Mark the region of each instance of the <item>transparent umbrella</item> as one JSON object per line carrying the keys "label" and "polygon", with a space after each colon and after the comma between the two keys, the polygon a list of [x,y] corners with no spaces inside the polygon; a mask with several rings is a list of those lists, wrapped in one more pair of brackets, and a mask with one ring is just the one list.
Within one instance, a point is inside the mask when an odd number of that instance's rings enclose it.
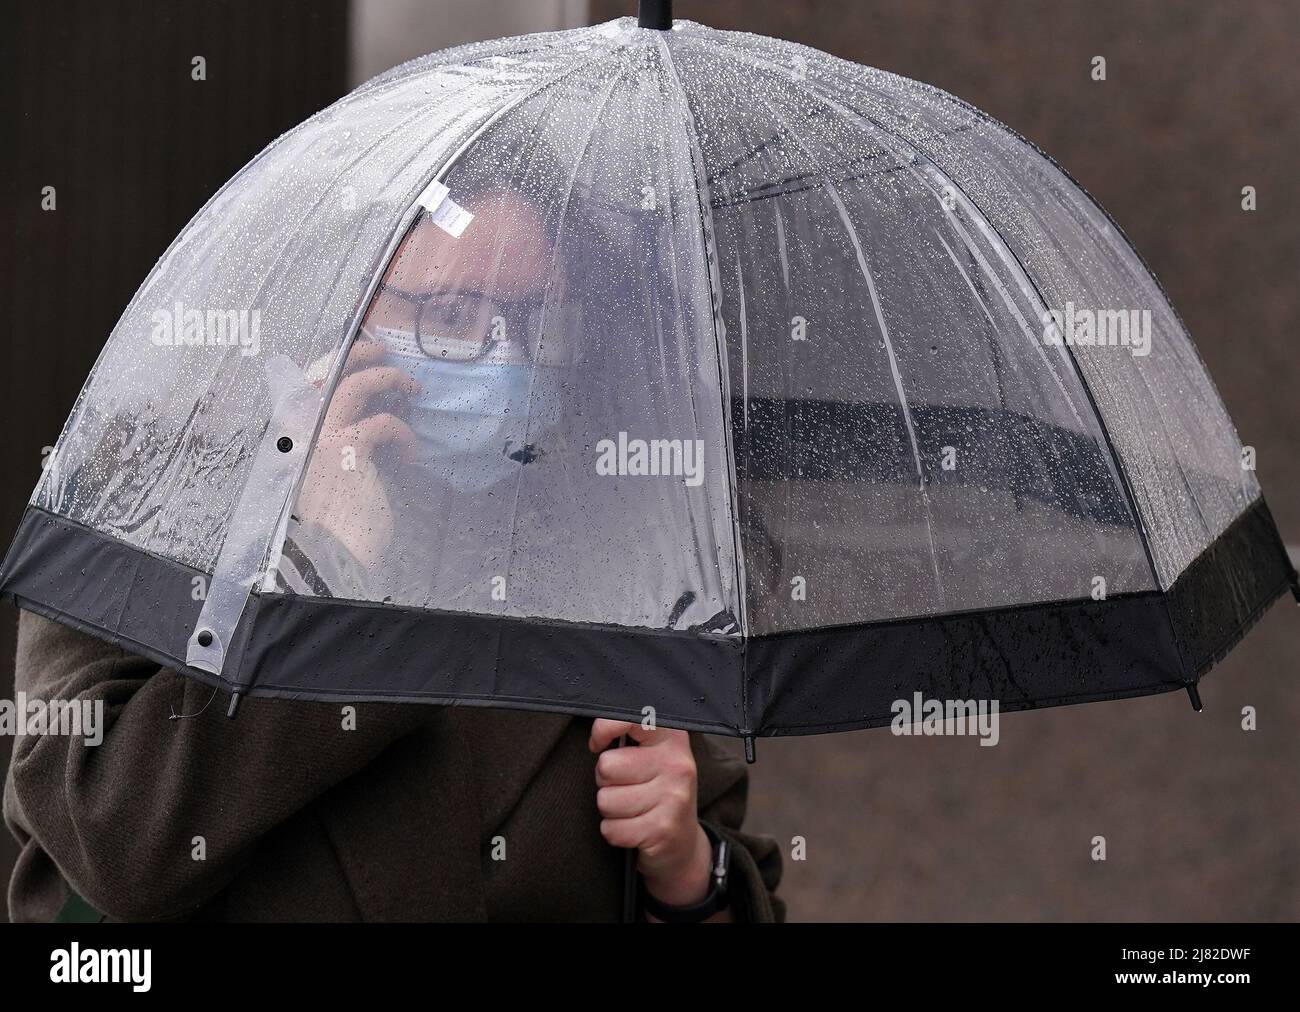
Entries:
{"label": "transparent umbrella", "polygon": [[369,82],[273,143],[211,199],[165,253],[115,327],[57,444],[3,567],[3,590],[20,603],[209,682],[239,695],[426,701],[614,716],[740,736],[814,733],[891,723],[899,699],[992,699],[1004,710],[1189,690],[1276,597],[1296,580],[1233,425],[1175,311],[1116,225],[1062,170],[1025,140],[948,93],[790,43],[669,20],[664,4],[646,4],[638,20],[471,45],[415,60]]}

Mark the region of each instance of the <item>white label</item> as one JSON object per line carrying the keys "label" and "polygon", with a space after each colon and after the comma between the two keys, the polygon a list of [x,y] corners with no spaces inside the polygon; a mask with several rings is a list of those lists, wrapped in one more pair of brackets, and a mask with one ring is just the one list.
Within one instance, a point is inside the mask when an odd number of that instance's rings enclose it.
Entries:
{"label": "white label", "polygon": [[436,179],[429,183],[417,198],[416,203],[431,211],[437,208],[449,194],[449,188]]}
{"label": "white label", "polygon": [[464,232],[475,216],[447,197],[436,210],[431,211],[431,217],[435,224],[455,238],[459,238]]}
{"label": "white label", "polygon": [[437,226],[455,238],[460,238],[475,216],[450,199],[448,187],[434,179],[417,198],[417,203],[429,211],[431,219]]}

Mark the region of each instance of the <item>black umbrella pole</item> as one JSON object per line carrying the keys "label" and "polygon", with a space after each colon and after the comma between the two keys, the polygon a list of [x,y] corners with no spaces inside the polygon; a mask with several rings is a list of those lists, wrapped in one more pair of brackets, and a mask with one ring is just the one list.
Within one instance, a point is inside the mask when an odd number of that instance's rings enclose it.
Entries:
{"label": "black umbrella pole", "polygon": [[657,30],[670,30],[672,26],[672,7],[671,0],[640,0],[639,7],[639,27]]}
{"label": "black umbrella pole", "polygon": [[637,919],[637,911],[638,899],[636,861],[637,863],[637,848],[629,848],[625,850],[624,869],[623,918],[623,923],[635,923]]}
{"label": "black umbrella pole", "polygon": [[[624,858],[623,905],[622,919],[624,924],[635,923],[637,919],[638,884],[636,867],[638,852],[636,848],[625,848]],[[634,746],[638,743],[624,734],[617,741],[614,747],[625,747]]]}

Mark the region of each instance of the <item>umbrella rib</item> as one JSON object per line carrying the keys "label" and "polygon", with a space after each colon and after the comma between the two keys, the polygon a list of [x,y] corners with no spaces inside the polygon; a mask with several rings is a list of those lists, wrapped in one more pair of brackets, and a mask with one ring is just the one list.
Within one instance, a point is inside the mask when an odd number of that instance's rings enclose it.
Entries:
{"label": "umbrella rib", "polygon": [[937,548],[934,535],[932,509],[912,413],[905,391],[899,366],[873,275],[868,264],[858,233],[838,190],[829,180],[824,180],[824,185],[834,204],[851,241],[860,271],[867,285],[871,303],[884,344],[893,382],[899,401],[917,472],[919,492],[923,503],[926,521],[926,527],[936,591],[941,609],[945,606],[945,593],[937,559]]}
{"label": "umbrella rib", "polygon": [[727,455],[728,501],[730,506],[732,539],[741,644],[741,734],[747,739],[747,757],[752,750],[752,734],[749,710],[748,677],[748,641],[750,633],[747,602],[748,588],[739,523],[738,487],[734,440],[731,423],[730,390],[725,341],[725,326],[721,319],[721,291],[707,171],[697,137],[698,127],[669,45],[661,33],[655,33],[667,73],[676,89],[683,111],[683,130],[692,167],[696,177],[696,190],[701,240],[713,325],[714,342],[720,389],[724,447]]}
{"label": "umbrella rib", "polygon": [[[941,610],[946,597],[938,564],[933,525],[933,514],[913,419],[903,384],[895,352],[872,273],[867,262],[860,238],[838,190],[823,171],[820,175],[821,183],[833,201],[855,251],[858,266],[867,286],[874,313],[885,345],[893,382],[899,402],[917,472],[919,492],[924,506],[927,537],[936,589]],[[798,137],[779,110],[764,97],[765,105],[798,147],[814,162],[812,154]],[[770,69],[766,61],[751,59],[758,69]],[[823,101],[825,108],[836,110],[835,106]]]}
{"label": "umbrella rib", "polygon": [[[556,228],[555,249],[555,258],[559,258],[559,250],[564,234],[573,192],[580,170],[589,152],[591,143],[601,119],[617,85],[622,81],[624,74],[621,68],[607,84],[596,109],[591,116],[590,126],[574,161],[573,168],[568,181]],[[523,481],[523,469],[520,468],[515,478],[510,524],[511,536],[506,552],[505,575],[509,586],[511,569],[514,557],[519,505]],[[530,374],[524,422],[524,444],[528,445],[529,440],[536,372],[535,368]],[[545,323],[550,291],[555,278],[553,273],[548,281],[542,304],[541,317],[538,324],[537,353],[541,354],[545,331]]]}

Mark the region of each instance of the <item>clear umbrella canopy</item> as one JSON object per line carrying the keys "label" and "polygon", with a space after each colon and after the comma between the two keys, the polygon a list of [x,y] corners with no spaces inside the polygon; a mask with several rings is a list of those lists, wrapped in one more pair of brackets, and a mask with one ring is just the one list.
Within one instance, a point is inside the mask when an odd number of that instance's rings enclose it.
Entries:
{"label": "clear umbrella canopy", "polygon": [[481,43],[416,60],[375,79],[272,144],[208,202],[163,257],[120,320],[73,411],[5,566],[6,591],[21,601],[239,691],[319,697],[431,699],[615,715],[653,710],[664,723],[747,735],[886,724],[892,700],[913,693],[999,698],[1006,709],[1189,687],[1294,578],[1235,430],[1185,330],[1153,277],[1103,211],[1049,159],[1008,129],[940,90],[786,42],[678,22],[663,32],[626,19],[586,29]]}

